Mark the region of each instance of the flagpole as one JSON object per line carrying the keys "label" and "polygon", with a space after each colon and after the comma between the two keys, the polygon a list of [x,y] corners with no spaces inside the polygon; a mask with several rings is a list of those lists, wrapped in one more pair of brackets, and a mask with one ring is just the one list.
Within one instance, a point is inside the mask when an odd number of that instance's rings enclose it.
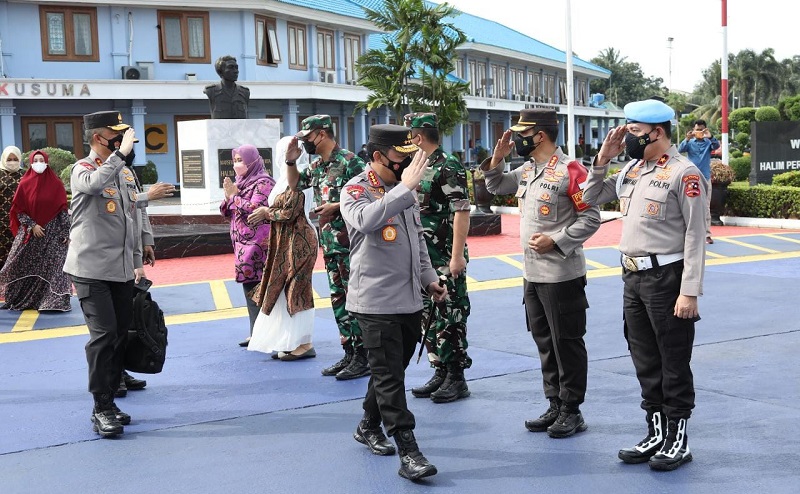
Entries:
{"label": "flagpole", "polygon": [[575,157],[576,151],[574,105],[574,97],[573,57],[572,48],[571,23],[571,4],[570,0],[565,0],[566,53],[567,103],[567,133],[568,137],[567,144],[567,155]]}
{"label": "flagpole", "polygon": [[721,73],[721,104],[722,122],[721,126],[722,140],[722,162],[729,165],[729,137],[728,118],[729,114],[728,97],[728,58],[727,35],[727,0],[721,0],[722,14],[722,50]]}

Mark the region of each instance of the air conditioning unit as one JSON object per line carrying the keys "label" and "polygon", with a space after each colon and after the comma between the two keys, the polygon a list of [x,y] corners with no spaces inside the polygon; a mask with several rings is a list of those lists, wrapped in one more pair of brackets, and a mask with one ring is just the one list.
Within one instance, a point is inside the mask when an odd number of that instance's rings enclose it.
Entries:
{"label": "air conditioning unit", "polygon": [[514,94],[513,97],[514,100],[517,101],[522,101],[522,95],[518,94]]}
{"label": "air conditioning unit", "polygon": [[122,66],[121,70],[122,74],[122,78],[126,80],[138,80],[147,79],[147,75],[144,70],[140,67],[136,66]]}
{"label": "air conditioning unit", "polygon": [[335,71],[320,71],[320,82],[327,83],[335,83],[336,79],[336,75]]}

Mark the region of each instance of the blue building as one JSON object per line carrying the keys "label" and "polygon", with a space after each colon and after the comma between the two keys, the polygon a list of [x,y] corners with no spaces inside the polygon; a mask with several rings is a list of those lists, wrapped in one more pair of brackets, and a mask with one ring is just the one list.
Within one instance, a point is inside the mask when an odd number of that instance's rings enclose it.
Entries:
{"label": "blue building", "polygon": [[[185,0],[178,6],[166,0],[144,0],[130,5],[89,0],[38,2],[30,0],[0,1],[0,130],[0,146],[17,145],[26,151],[51,145],[73,151],[80,157],[88,151],[82,139],[82,115],[93,111],[116,110],[144,137],[136,146],[137,164],[150,160],[156,164],[161,181],[178,182],[177,121],[208,118],[210,109],[203,88],[219,80],[212,63],[222,55],[235,55],[240,67],[239,83],[250,88],[249,118],[280,118],[283,134],[294,134],[303,118],[320,112],[332,115],[341,146],[356,149],[366,142],[369,125],[397,121],[389,110],[371,112],[355,111],[355,104],[365,100],[369,92],[357,84],[355,61],[369,47],[380,46],[380,30],[366,19],[362,6],[375,7],[381,0],[233,0],[224,4],[208,0]],[[524,106],[554,106],[566,128],[566,53],[491,21],[462,13],[455,21],[470,40],[459,48],[456,76],[470,82],[469,121],[442,142],[446,150],[465,152],[479,145],[489,149]],[[576,58],[574,62],[576,132],[589,137],[593,132],[600,138],[623,117],[619,110],[590,106],[589,81],[610,76],[608,70]],[[564,127],[559,137],[564,142]]]}

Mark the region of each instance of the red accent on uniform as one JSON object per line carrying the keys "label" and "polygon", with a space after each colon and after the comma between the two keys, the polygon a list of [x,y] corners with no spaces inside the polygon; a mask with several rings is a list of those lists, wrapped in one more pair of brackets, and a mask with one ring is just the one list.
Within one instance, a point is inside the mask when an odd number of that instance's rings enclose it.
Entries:
{"label": "red accent on uniform", "polygon": [[580,163],[576,161],[572,161],[567,166],[569,177],[569,182],[568,193],[577,211],[581,212],[591,207],[582,200],[583,192],[579,185],[587,180],[588,172],[586,168]]}
{"label": "red accent on uniform", "polygon": [[353,199],[358,200],[361,195],[365,192],[365,190],[362,186],[358,185],[354,185],[350,186],[347,186],[344,191],[353,197]]}

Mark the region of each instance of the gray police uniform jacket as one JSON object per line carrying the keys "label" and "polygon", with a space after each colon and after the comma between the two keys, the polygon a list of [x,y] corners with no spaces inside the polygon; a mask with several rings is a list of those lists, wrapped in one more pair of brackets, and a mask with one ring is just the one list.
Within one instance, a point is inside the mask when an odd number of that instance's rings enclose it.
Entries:
{"label": "gray police uniform jacket", "polygon": [[366,170],[347,182],[340,198],[340,207],[350,239],[350,271],[346,304],[346,309],[352,312],[370,314],[411,314],[423,309],[423,292],[429,284],[438,280],[437,272],[432,268],[424,238],[416,192],[399,183],[387,186],[372,168],[368,165]]}
{"label": "gray police uniform jacket", "polygon": [[71,173],[71,184],[72,198],[70,208],[72,222],[70,232],[70,240],[64,270],[68,274],[84,278],[117,282],[124,282],[134,279],[134,268],[142,267],[141,246],[137,239],[134,216],[139,213],[136,207],[136,188],[133,176],[125,167],[125,162],[114,153],[104,163],[93,150],[89,156],[74,164]]}
{"label": "gray police uniform jacket", "polygon": [[623,221],[622,233],[619,248],[622,253],[629,256],[641,256],[675,254],[682,253],[684,261],[681,289],[681,295],[694,296],[702,295],[705,255],[707,183],[696,166],[678,152],[673,144],[660,159],[653,161],[633,160],[619,172],[606,179],[608,164],[602,167],[593,167],[583,196],[586,203],[599,205],[619,198]]}
{"label": "gray police uniform jacket", "polygon": [[[501,165],[492,170],[485,171],[486,186],[489,191],[496,194],[508,194],[515,193],[519,201],[520,219],[520,240],[524,255],[524,277],[527,281],[537,283],[555,283],[576,279],[586,274],[586,265],[582,244],[596,232],[600,225],[599,207],[589,207],[582,199],[581,185],[585,180],[588,171],[581,163],[572,160],[558,148],[547,162],[537,164],[530,160],[511,172],[504,173]],[[555,249],[541,255],[528,247],[528,240],[536,232],[550,236],[555,243]],[[487,168],[490,158],[480,166]]]}

